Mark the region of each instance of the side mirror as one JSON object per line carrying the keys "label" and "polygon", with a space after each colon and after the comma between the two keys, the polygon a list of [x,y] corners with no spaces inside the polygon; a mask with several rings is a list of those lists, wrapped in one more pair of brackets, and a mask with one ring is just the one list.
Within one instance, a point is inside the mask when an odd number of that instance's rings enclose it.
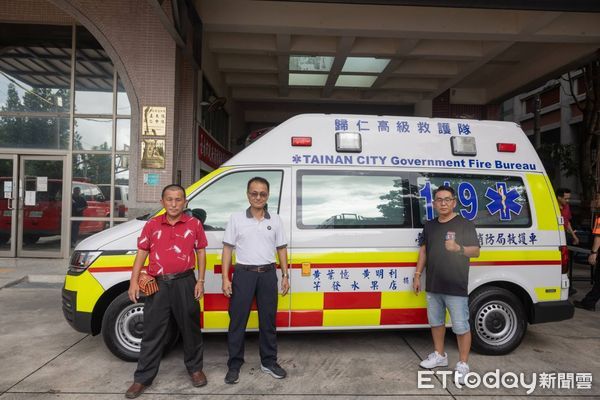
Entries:
{"label": "side mirror", "polygon": [[196,208],[191,210],[192,216],[196,218],[201,221],[201,222],[204,226],[207,216],[207,214],[205,210],[200,208]]}

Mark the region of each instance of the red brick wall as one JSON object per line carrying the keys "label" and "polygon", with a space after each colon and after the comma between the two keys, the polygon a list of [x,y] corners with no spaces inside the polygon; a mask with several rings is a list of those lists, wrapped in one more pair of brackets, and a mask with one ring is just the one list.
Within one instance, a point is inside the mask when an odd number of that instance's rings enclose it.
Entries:
{"label": "red brick wall", "polygon": [[450,104],[450,91],[448,90],[432,100],[432,116],[435,118],[456,118],[479,119],[500,119],[500,110],[499,105],[494,104],[486,105]]}
{"label": "red brick wall", "polygon": [[21,0],[5,1],[0,1],[0,21],[5,22],[41,24],[60,25],[70,25],[76,20],[58,7],[44,0],[31,0],[25,1]]}

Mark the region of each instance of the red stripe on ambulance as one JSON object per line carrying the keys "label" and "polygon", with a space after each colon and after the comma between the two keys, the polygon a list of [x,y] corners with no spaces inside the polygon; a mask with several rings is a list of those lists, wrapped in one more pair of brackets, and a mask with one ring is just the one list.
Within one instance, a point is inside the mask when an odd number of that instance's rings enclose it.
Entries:
{"label": "red stripe on ambulance", "polygon": [[323,311],[321,310],[313,311],[315,310],[305,311],[291,311],[291,322],[290,326],[294,327],[317,326],[323,326]]}
{"label": "red stripe on ambulance", "polygon": [[324,295],[324,309],[379,309],[381,306],[381,292],[350,292],[346,293],[342,292],[326,292]]}
{"label": "red stripe on ambulance", "polygon": [[380,325],[394,325],[417,324],[428,324],[427,312],[427,308],[411,308],[407,309],[381,309]]}

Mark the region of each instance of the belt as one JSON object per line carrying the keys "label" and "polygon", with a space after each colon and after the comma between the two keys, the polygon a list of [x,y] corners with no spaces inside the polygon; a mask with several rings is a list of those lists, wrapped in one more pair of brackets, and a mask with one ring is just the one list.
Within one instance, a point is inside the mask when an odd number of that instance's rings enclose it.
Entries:
{"label": "belt", "polygon": [[169,274],[163,274],[155,276],[156,280],[168,281],[175,280],[186,277],[190,275],[193,275],[194,271],[193,269],[190,269],[184,272]]}
{"label": "belt", "polygon": [[251,265],[239,264],[239,263],[235,265],[236,270],[238,268],[248,271],[260,273],[269,271],[274,269],[275,265],[274,263],[259,265]]}

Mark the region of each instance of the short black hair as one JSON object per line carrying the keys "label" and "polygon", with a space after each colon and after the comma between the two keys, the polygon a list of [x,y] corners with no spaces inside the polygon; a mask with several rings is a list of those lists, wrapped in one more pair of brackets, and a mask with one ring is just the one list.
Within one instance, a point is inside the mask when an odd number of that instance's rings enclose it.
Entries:
{"label": "short black hair", "polygon": [[561,198],[564,197],[565,194],[570,194],[571,192],[571,190],[567,188],[557,188],[555,192],[556,196]]}
{"label": "short black hair", "polygon": [[456,195],[455,191],[452,187],[445,185],[441,185],[443,186],[440,186],[436,189],[435,189],[433,193],[433,197],[435,198],[436,194],[441,191],[446,191],[450,192],[453,198],[457,196]]}
{"label": "short black hair", "polygon": [[181,190],[184,196],[184,199],[186,199],[186,192],[184,187],[178,184],[173,183],[166,186],[162,189],[161,198],[162,199],[163,199],[166,192],[167,191],[176,190]]}
{"label": "short black hair", "polygon": [[265,178],[256,176],[250,179],[247,184],[247,191],[249,191],[250,187],[250,185],[254,182],[258,182],[266,185],[267,187],[267,191],[270,191],[270,187],[269,183]]}

